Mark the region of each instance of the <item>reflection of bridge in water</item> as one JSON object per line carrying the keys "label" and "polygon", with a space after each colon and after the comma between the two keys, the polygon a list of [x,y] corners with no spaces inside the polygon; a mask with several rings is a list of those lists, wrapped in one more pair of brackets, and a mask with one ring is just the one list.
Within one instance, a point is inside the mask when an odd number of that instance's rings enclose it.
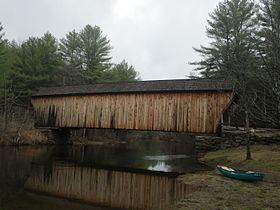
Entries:
{"label": "reflection of bridge in water", "polygon": [[[42,89],[31,98],[36,117],[35,123],[38,128],[50,128],[62,138],[70,129],[94,129],[94,133],[100,135],[100,131],[106,133],[113,132],[126,137],[127,143],[123,145],[108,146],[105,150],[97,146],[84,146],[79,150],[63,146],[65,153],[54,154],[55,158],[48,167],[44,162],[36,162],[33,167],[33,172],[25,186],[29,189],[69,198],[77,199],[112,207],[131,209],[171,209],[177,199],[184,197],[191,190],[188,186],[177,179],[178,175],[204,169],[204,167],[196,161],[193,136],[197,134],[216,134],[221,116],[233,100],[232,86],[224,81],[200,80],[169,80],[167,81],[152,81],[125,83],[114,83],[83,86],[52,88]],[[140,141],[128,141],[135,138]]]}
{"label": "reflection of bridge in water", "polygon": [[[102,145],[72,146],[59,146],[53,147],[48,150],[48,154],[43,155],[33,161],[32,172],[25,185],[26,189],[30,190],[43,192],[50,195],[75,199],[106,206],[118,208],[133,209],[174,209],[175,201],[181,199],[193,189],[181,181],[177,179],[177,177],[188,172],[193,172],[208,169],[199,163],[191,151],[187,154],[180,144],[175,145],[167,141],[157,142],[156,141],[135,141],[124,144],[109,146]],[[162,164],[166,167],[152,169],[152,168]],[[173,151],[174,155],[169,155]]]}

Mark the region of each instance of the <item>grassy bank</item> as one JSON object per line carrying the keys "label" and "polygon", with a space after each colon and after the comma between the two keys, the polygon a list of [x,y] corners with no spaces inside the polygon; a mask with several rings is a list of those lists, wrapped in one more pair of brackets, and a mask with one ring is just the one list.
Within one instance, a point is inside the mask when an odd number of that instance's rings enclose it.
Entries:
{"label": "grassy bank", "polygon": [[49,144],[53,143],[49,141],[48,140],[47,136],[43,134],[40,130],[33,128],[28,128],[24,129],[20,130],[22,131],[18,131],[12,130],[2,131],[0,135],[0,146],[19,145],[42,145]]}
{"label": "grassy bank", "polygon": [[18,117],[13,117],[8,119],[6,126],[4,126],[4,118],[0,116],[0,146],[21,145],[39,145],[50,144],[53,142],[49,142],[47,136],[42,132],[34,127],[34,123],[33,118],[32,116],[28,117],[24,116],[25,114],[23,113],[22,119]]}
{"label": "grassy bank", "polygon": [[230,179],[217,174],[214,169],[210,172],[198,173],[193,174],[182,177],[183,181],[198,190],[188,195],[187,198],[180,202],[179,209],[183,210],[188,209],[239,209],[243,210],[268,209],[280,209],[280,145],[272,145],[268,146],[258,145],[254,145],[252,148],[252,152],[253,160],[245,161],[245,148],[243,147],[207,153],[201,160],[204,163],[213,167],[214,168],[217,164],[221,164],[241,169],[265,172],[266,176],[264,181],[259,183],[251,183]]}

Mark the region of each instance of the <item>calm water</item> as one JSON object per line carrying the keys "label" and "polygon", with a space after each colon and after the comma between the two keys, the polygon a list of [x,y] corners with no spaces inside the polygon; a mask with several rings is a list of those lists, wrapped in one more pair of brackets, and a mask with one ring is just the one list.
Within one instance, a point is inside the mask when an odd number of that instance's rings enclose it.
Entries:
{"label": "calm water", "polygon": [[69,210],[80,209],[86,210],[88,209],[99,210],[107,208],[96,207],[66,200],[29,193],[22,188],[24,184],[31,172],[31,168],[32,162],[38,162],[42,163],[51,170],[53,161],[69,162],[73,162],[79,165],[93,166],[98,165],[132,168],[169,172],[188,172],[205,169],[197,162],[195,157],[193,151],[186,146],[168,142],[163,142],[141,141],[122,144],[111,146],[97,146],[93,145],[87,146],[51,146],[37,147],[33,146],[11,147],[0,147],[0,210],[33,210],[37,209],[42,210],[46,209],[51,210],[59,210],[65,208]]}
{"label": "calm water", "polygon": [[50,157],[51,152],[55,148],[49,147],[36,147],[25,146],[21,147],[0,147],[0,209],[3,210],[60,210],[67,207],[67,210],[104,210],[109,208],[101,208],[69,201],[64,199],[59,199],[51,197],[44,196],[26,192],[23,188],[24,183],[27,179],[31,171],[31,163],[34,159],[39,158],[46,157]]}

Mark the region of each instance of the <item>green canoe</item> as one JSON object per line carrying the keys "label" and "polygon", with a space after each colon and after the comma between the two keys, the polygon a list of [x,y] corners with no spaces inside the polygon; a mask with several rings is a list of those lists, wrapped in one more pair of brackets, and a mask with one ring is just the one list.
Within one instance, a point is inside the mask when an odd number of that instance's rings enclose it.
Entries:
{"label": "green canoe", "polygon": [[264,177],[264,174],[262,173],[250,171],[243,171],[234,169],[224,166],[217,165],[217,168],[220,173],[225,176],[228,177],[240,180],[249,181],[262,181]]}

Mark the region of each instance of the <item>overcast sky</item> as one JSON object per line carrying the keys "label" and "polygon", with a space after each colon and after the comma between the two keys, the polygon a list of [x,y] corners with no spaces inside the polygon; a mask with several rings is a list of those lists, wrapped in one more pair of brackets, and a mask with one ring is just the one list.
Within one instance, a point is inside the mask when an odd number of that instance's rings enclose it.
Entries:
{"label": "overcast sky", "polygon": [[112,50],[113,62],[119,62],[125,58],[140,74],[142,79],[146,80],[155,79],[164,79],[185,78],[194,67],[187,64],[200,58],[192,48],[208,42],[205,33],[205,29],[209,13],[213,11],[220,0],[51,0],[0,0],[0,22],[2,22],[6,34],[6,38],[21,42],[30,36],[39,36],[48,31],[58,38],[64,37],[66,33],[75,29],[79,31],[87,24],[100,26],[104,34],[110,39],[114,49]]}

